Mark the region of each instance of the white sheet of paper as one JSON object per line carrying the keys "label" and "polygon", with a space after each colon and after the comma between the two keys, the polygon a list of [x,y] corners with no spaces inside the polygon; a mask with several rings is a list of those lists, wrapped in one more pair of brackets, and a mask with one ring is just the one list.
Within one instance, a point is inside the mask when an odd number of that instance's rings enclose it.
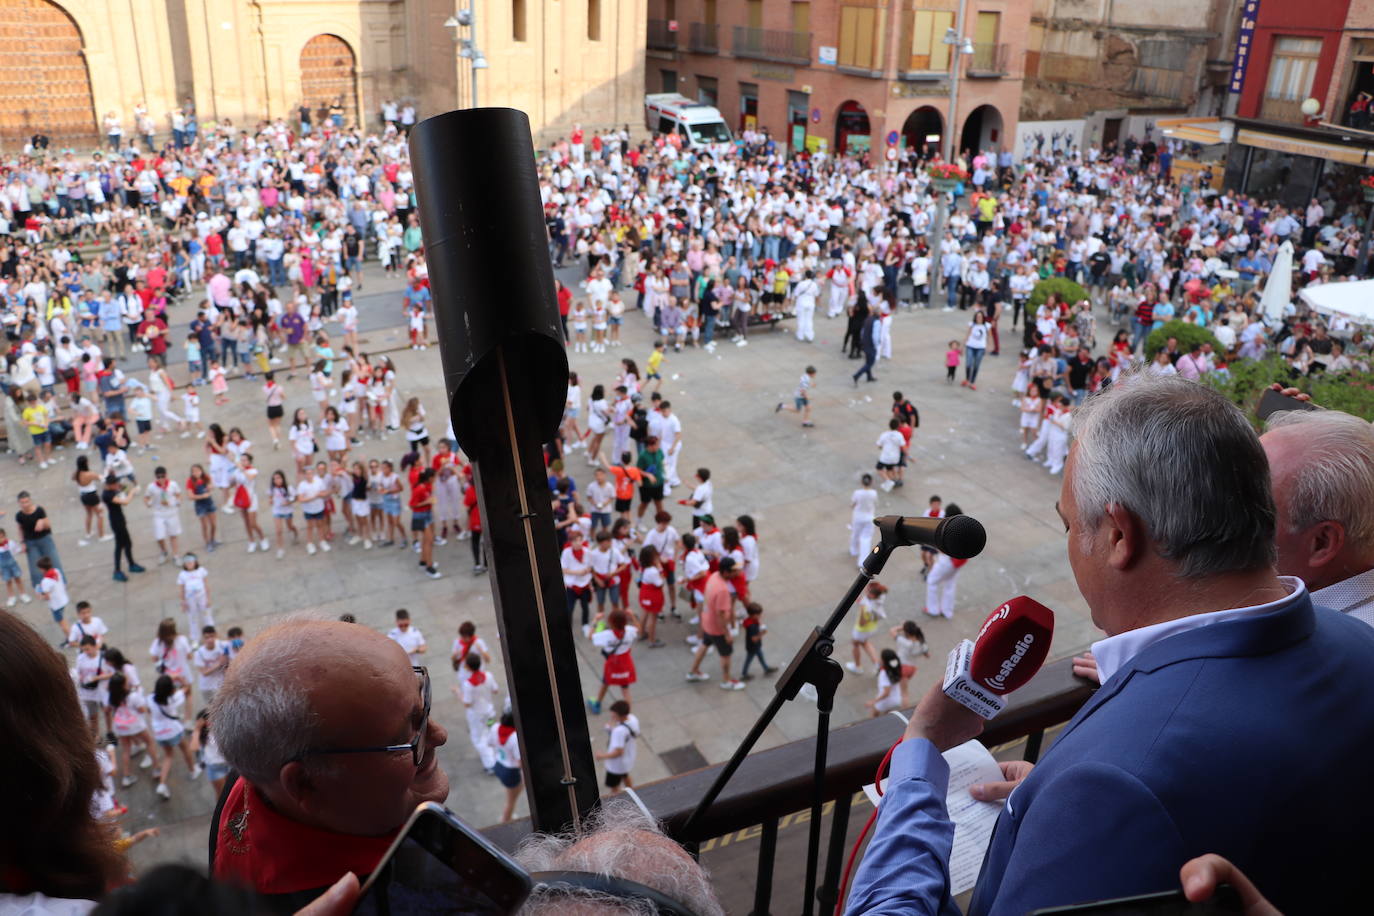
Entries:
{"label": "white sheet of paper", "polygon": [[[975,740],[971,740],[942,754],[950,768],[946,806],[955,830],[950,863],[951,895],[957,895],[971,889],[976,882],[1001,807],[1000,803],[979,802],[970,796],[968,788],[976,783],[1002,780],[1001,771],[996,761],[983,745]],[[882,799],[872,784],[864,786],[864,793],[876,807]],[[886,792],[888,780],[884,779],[883,788]]]}

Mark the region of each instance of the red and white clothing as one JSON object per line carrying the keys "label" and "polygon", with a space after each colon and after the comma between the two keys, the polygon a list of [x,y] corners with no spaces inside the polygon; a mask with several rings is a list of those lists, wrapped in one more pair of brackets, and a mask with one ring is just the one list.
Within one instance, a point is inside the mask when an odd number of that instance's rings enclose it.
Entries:
{"label": "red and white clothing", "polygon": [[693,603],[703,600],[706,582],[711,569],[710,563],[702,550],[697,547],[685,553],[683,557],[683,579],[684,583],[694,598]]}
{"label": "red and white clothing", "polygon": [[649,566],[643,570],[640,578],[639,589],[639,600],[640,606],[646,613],[655,614],[661,613],[665,601],[664,576],[657,566]]}
{"label": "red and white clothing", "polygon": [[583,592],[590,586],[591,580],[590,551],[584,546],[576,549],[569,547],[563,550],[561,556],[561,564],[565,588],[578,592]]}
{"label": "red and white clothing", "polygon": [[603,683],[610,686],[628,687],[636,682],[636,670],[630,653],[638,637],[638,628],[632,625],[627,625],[624,630],[616,631],[608,628],[594,634],[592,638],[593,642],[602,652],[604,658],[603,673]]}
{"label": "red and white clothing", "polygon": [[470,674],[460,682],[460,695],[465,707],[470,739],[480,758],[484,769],[489,769],[495,759],[495,752],[488,741],[488,723],[496,714],[495,698],[499,691],[499,686],[491,672],[479,670]]}

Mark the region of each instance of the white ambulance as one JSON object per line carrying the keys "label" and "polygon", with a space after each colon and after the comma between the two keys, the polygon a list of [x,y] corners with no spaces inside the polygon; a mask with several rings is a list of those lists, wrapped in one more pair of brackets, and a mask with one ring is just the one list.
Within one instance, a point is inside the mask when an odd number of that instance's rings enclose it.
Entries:
{"label": "white ambulance", "polygon": [[731,134],[720,111],[714,107],[695,102],[677,93],[646,94],[645,101],[645,124],[649,129],[665,135],[677,133],[685,146],[699,148],[734,142]]}

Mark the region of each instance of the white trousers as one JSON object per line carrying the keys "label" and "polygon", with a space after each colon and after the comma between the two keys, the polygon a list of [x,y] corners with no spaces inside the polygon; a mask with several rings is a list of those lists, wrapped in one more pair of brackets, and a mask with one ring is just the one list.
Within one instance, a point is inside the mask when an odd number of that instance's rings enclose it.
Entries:
{"label": "white trousers", "polygon": [[799,300],[796,306],[796,315],[797,321],[796,336],[799,341],[814,341],[815,337],[814,330],[814,315],[816,306],[814,300]]}
{"label": "white trousers", "polygon": [[834,284],[830,286],[829,303],[827,317],[834,318],[844,312],[848,301],[848,287]]}
{"label": "white trousers", "polygon": [[488,740],[489,731],[487,725],[488,720],[494,713],[490,709],[483,711],[467,709],[466,714],[470,740],[478,754],[484,769],[490,769],[495,760],[495,752]]}
{"label": "white trousers", "polygon": [[680,453],[680,444],[665,455],[664,467],[664,471],[666,479],[665,488],[665,495],[667,495],[667,490],[674,486],[680,486],[681,482],[678,476],[677,470]]}
{"label": "white trousers", "polygon": [[851,518],[850,529],[850,555],[854,557],[860,567],[871,551],[875,530],[872,517],[855,515]]}
{"label": "white trousers", "polygon": [[1067,433],[1052,423],[1047,423],[1043,425],[1049,428],[1047,439],[1047,458],[1045,464],[1053,474],[1061,471],[1069,449],[1069,439]]}
{"label": "white trousers", "polygon": [[187,615],[190,631],[188,635],[197,640],[201,638],[203,626],[215,626],[211,610],[208,604],[207,593],[200,591],[188,593],[185,600],[185,611]]}
{"label": "white trousers", "polygon": [[937,614],[951,619],[954,609],[958,569],[953,564],[948,556],[940,553],[929,571],[926,582],[927,588],[926,611],[931,614]]}
{"label": "white trousers", "polygon": [[1032,458],[1036,458],[1044,451],[1048,443],[1049,435],[1049,430],[1054,424],[1050,422],[1046,421],[1041,423],[1036,437],[1025,453]]}

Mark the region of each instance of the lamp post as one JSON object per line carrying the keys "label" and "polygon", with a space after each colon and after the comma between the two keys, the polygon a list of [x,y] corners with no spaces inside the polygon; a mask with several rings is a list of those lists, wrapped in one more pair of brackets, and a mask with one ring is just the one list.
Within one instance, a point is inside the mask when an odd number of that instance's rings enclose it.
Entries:
{"label": "lamp post", "polygon": [[[474,0],[469,0],[469,6],[446,19],[443,26],[452,30],[452,39],[458,47],[458,57],[470,60],[471,76],[471,108],[478,108],[478,71],[489,67],[487,60],[476,44],[475,21],[475,14],[472,4]],[[470,30],[467,37],[460,37],[459,32],[460,27]]]}
{"label": "lamp post", "polygon": [[[943,43],[951,48],[949,77],[950,91],[947,117],[942,139],[941,157],[946,162],[954,162],[954,135],[957,118],[958,93],[962,56],[974,54],[974,45],[969,37],[961,37],[966,7],[966,0],[961,0],[957,16],[957,25],[948,29],[942,39]],[[937,190],[937,209],[931,236],[935,241],[931,257],[934,280],[931,285],[933,293],[942,292],[944,283],[941,246],[948,210],[946,192]]]}

